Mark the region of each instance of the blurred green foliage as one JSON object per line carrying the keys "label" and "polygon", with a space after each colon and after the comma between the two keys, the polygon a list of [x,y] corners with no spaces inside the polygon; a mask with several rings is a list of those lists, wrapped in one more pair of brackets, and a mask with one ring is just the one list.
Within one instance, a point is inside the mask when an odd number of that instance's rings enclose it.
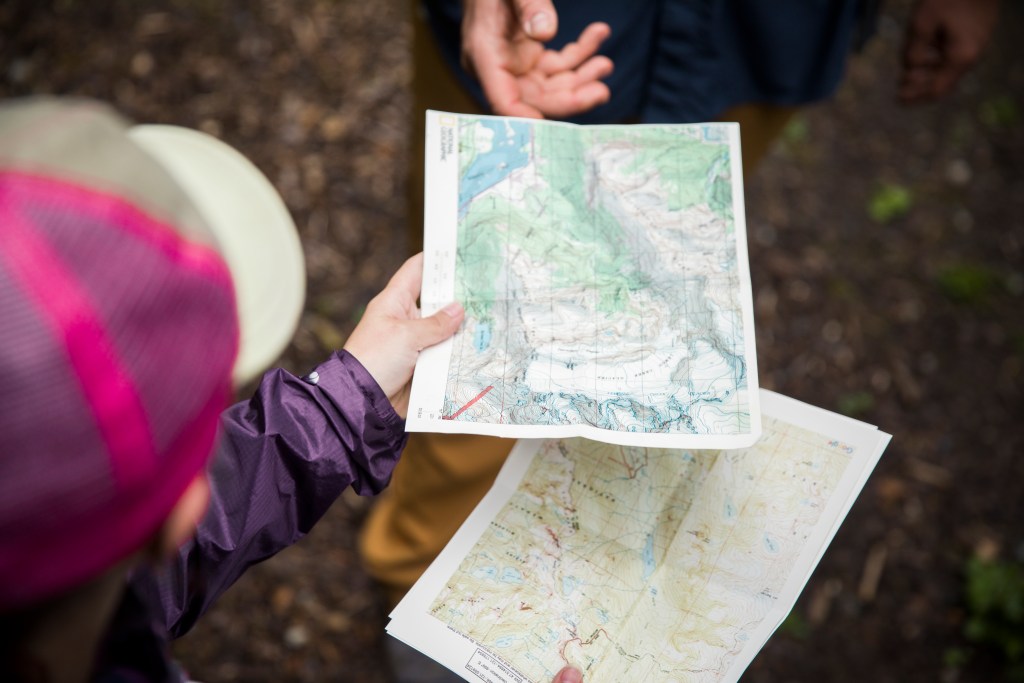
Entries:
{"label": "blurred green foliage", "polygon": [[870,411],[875,405],[875,398],[870,392],[864,391],[858,391],[839,396],[837,407],[840,413],[850,417],[858,417]]}
{"label": "blurred green foliage", "polygon": [[794,116],[785,127],[782,132],[782,138],[786,145],[793,147],[798,146],[805,142],[809,139],[810,131],[809,126],[805,118],[801,116]]}
{"label": "blurred green foliage", "polygon": [[1021,355],[1024,355],[1024,332],[1014,332],[1011,336],[1011,346],[1014,352]]}
{"label": "blurred green foliage", "polygon": [[869,201],[867,209],[871,218],[880,223],[886,223],[906,215],[913,205],[913,199],[911,191],[904,186],[892,184],[882,184],[875,192]]}
{"label": "blurred green foliage", "polygon": [[836,275],[828,280],[826,286],[829,297],[834,300],[848,302],[855,302],[861,299],[860,293],[853,282],[841,276]]}
{"label": "blurred green foliage", "polygon": [[946,668],[959,670],[964,668],[969,662],[973,653],[969,648],[953,647],[945,650],[943,654],[943,663]]}
{"label": "blurred green foliage", "polygon": [[994,292],[999,282],[998,274],[992,269],[984,265],[970,264],[954,264],[943,269],[937,276],[937,284],[944,295],[955,302],[972,305],[980,305],[986,303]]}
{"label": "blurred green foliage", "polygon": [[1017,124],[1020,119],[1020,111],[1015,101],[1009,95],[1002,95],[985,100],[980,106],[979,115],[980,120],[987,126],[993,129],[1009,128]]}
{"label": "blurred green foliage", "polygon": [[988,561],[974,557],[967,562],[965,573],[965,598],[968,615],[964,627],[964,634],[968,640],[980,646],[992,648],[1002,656],[1009,681],[1024,681],[1024,566],[1017,562],[992,560]]}
{"label": "blurred green foliage", "polygon": [[799,612],[793,609],[779,627],[780,632],[793,638],[799,640],[804,640],[810,635],[810,627],[808,623]]}

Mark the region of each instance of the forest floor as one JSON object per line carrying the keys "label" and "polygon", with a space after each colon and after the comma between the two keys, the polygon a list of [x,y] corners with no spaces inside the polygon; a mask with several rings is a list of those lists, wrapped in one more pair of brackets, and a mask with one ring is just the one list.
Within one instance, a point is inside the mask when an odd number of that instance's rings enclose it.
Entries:
{"label": "forest floor", "polygon": [[[745,188],[761,386],[879,425],[894,439],[787,621],[749,668],[745,681],[862,681],[916,683],[1011,680],[1013,655],[1002,652],[1024,621],[1010,609],[1024,563],[1024,60],[1024,5],[1006,1],[994,44],[953,95],[939,104],[907,108],[896,103],[895,83],[908,2],[889,2],[874,40],[851,61],[842,88],[832,100],[803,110]],[[340,346],[367,302],[405,258],[405,175],[409,124],[410,34],[406,3],[315,0],[113,0],[105,3],[17,0],[0,4],[0,97],[46,92],[103,98],[137,121],[174,123],[203,129],[234,145],[261,167],[282,193],[301,231],[309,275],[306,312],[282,364],[300,374]],[[195,678],[210,683],[233,681],[392,681],[383,653],[384,609],[355,552],[355,535],[371,501],[346,494],[304,541],[250,571],[174,649]],[[982,642],[967,638],[971,621],[1009,628]],[[993,595],[993,612],[968,599],[968,583]],[[992,572],[970,570],[972,557],[988,563]]]}

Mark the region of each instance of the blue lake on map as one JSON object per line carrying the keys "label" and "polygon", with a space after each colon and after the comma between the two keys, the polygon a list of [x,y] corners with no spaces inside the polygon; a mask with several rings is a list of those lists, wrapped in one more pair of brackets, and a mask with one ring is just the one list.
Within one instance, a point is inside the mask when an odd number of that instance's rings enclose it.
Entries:
{"label": "blue lake on map", "polygon": [[473,342],[475,349],[479,352],[485,351],[490,344],[492,333],[490,324],[486,322],[478,322],[474,331],[474,338]]}
{"label": "blue lake on map", "polygon": [[527,148],[530,132],[529,124],[521,122],[490,119],[479,119],[479,124],[491,130],[494,134],[491,149],[478,155],[467,169],[459,184],[459,211],[460,217],[464,214],[470,201],[482,192],[505,179],[512,172],[527,165],[529,161]]}
{"label": "blue lake on map", "polygon": [[519,584],[523,584],[523,576],[515,567],[505,567],[502,572],[499,580],[504,583]]}
{"label": "blue lake on map", "polygon": [[654,553],[654,536],[651,532],[647,537],[645,545],[642,554],[642,559],[644,567],[643,575],[644,581],[648,580],[656,568]]}

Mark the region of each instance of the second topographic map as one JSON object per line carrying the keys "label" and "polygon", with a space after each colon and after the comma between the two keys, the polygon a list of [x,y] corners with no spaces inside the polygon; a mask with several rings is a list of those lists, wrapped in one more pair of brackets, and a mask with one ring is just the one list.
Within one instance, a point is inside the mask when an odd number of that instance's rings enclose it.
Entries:
{"label": "second topographic map", "polygon": [[512,437],[587,437],[620,444],[671,447],[747,447],[761,431],[737,127],[733,124],[610,126],[579,126],[552,122],[428,112],[424,314],[457,299],[467,308],[466,321],[453,340],[422,353],[415,376],[408,428],[414,431],[464,432]]}

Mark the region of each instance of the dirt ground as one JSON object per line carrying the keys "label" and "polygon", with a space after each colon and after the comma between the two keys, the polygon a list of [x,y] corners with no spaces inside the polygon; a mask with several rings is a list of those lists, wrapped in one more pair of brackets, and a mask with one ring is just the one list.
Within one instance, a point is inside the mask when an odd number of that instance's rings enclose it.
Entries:
{"label": "dirt ground", "polygon": [[[831,101],[804,110],[745,189],[761,385],[796,398],[868,421],[895,435],[892,443],[813,577],[791,617],[751,666],[744,681],[788,683],[798,681],[954,682],[1007,680],[1009,671],[998,651],[967,640],[964,569],[969,558],[979,556],[1024,565],[1024,314],[1024,50],[1024,5],[1006,1],[995,41],[979,67],[941,104],[906,109],[896,103],[894,86],[907,2],[891,2],[867,51],[852,60],[842,89]],[[282,362],[301,373],[342,343],[367,301],[403,259],[410,33],[404,0],[163,0],[9,0],[0,6],[0,97],[49,92],[107,99],[135,120],[191,125],[221,137],[253,159],[280,189],[301,230],[309,271],[308,302],[299,333]],[[248,573],[174,650],[193,676],[202,681],[343,681],[385,683],[392,679],[382,656],[384,610],[354,551],[355,532],[371,501],[344,496],[306,540]]]}

